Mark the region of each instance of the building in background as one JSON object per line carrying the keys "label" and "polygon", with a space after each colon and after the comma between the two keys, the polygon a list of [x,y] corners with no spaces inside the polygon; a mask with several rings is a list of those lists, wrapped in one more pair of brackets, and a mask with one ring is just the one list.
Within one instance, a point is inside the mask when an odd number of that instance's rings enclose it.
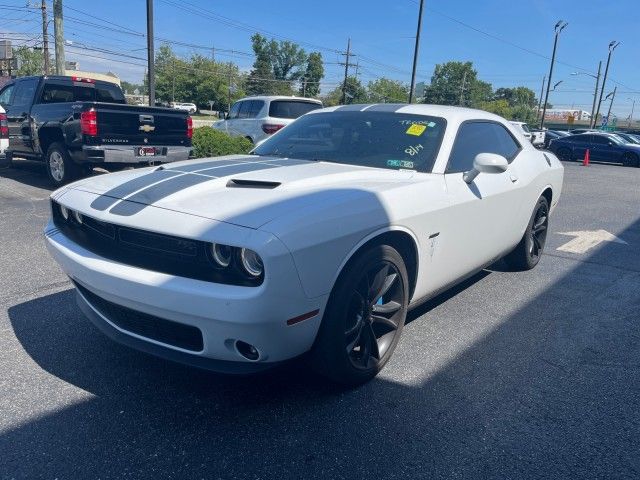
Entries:
{"label": "building in background", "polygon": [[567,123],[571,123],[575,121],[587,121],[591,119],[591,114],[588,112],[583,110],[569,109],[546,109],[545,120]]}

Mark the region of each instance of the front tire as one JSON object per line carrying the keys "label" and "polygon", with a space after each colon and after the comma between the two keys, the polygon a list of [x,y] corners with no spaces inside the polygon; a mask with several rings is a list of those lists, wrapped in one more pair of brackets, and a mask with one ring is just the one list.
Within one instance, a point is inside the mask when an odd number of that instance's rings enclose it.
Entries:
{"label": "front tire", "polygon": [[315,342],[310,355],[312,369],[335,382],[347,385],[359,385],[375,377],[383,368],[393,353],[398,342],[406,317],[408,301],[408,274],[402,257],[393,247],[386,245],[376,245],[357,255],[341,273],[333,289]]}
{"label": "front tire", "polygon": [[71,181],[77,177],[79,172],[79,168],[72,160],[67,150],[62,143],[58,142],[52,143],[47,151],[45,159],[47,172],[50,181],[55,187],[59,187]]}
{"label": "front tire", "polygon": [[533,269],[538,263],[542,255],[546,240],[548,229],[549,207],[547,199],[542,195],[538,200],[535,206],[526,230],[521,240],[514,250],[507,255],[504,259],[513,270],[522,271]]}
{"label": "front tire", "polygon": [[566,148],[559,148],[557,151],[557,155],[560,160],[567,161],[571,161],[572,159],[572,154],[570,149]]}

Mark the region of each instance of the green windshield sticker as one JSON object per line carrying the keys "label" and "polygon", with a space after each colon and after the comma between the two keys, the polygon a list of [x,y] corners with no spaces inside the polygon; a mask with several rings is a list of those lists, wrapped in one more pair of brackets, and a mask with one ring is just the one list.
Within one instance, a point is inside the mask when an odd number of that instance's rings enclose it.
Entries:
{"label": "green windshield sticker", "polygon": [[414,162],[410,161],[402,160],[387,160],[387,166],[389,167],[396,168],[413,169],[414,167]]}

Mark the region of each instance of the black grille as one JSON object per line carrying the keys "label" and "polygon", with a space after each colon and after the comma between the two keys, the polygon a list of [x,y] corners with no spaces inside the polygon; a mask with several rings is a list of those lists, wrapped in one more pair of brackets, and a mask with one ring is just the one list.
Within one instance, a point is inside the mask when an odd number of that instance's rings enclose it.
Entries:
{"label": "black grille", "polygon": [[76,287],[91,305],[110,321],[122,329],[150,339],[187,350],[198,352],[203,351],[203,340],[201,331],[196,327],[182,324],[130,309],[110,302],[93,293],[86,288],[74,282]]}
{"label": "black grille", "polygon": [[210,251],[210,244],[206,242],[131,228],[108,223],[83,215],[80,224],[70,212],[68,221],[63,217],[59,203],[52,202],[52,212],[54,223],[63,234],[82,247],[102,257],[121,263],[171,275],[218,283],[243,286],[256,286],[262,284],[263,277],[254,278],[244,275],[237,269],[220,269],[213,260]]}

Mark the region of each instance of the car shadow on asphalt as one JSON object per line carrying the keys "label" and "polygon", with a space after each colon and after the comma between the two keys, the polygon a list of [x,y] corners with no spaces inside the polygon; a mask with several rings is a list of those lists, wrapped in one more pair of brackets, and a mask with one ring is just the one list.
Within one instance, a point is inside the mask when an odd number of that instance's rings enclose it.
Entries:
{"label": "car shadow on asphalt", "polygon": [[[640,355],[640,271],[606,266],[610,252],[630,247],[609,242],[569,270],[476,341],[417,382],[403,381],[401,366],[396,379],[383,375],[358,389],[346,390],[328,385],[310,374],[298,363],[252,377],[219,376],[160,360],[112,343],[81,317],[70,290],[31,300],[8,309],[14,333],[26,352],[46,373],[89,393],[83,399],[0,433],[0,457],[6,478],[234,478],[440,478],[632,478],[640,472],[640,425],[638,421],[640,378],[637,374]],[[445,295],[412,314],[429,323],[429,310],[451,298]],[[640,221],[627,229],[633,237],[640,233]],[[480,276],[457,288],[464,290],[485,278]],[[513,279],[526,287],[527,273]],[[639,256],[638,248],[624,251],[628,256]],[[491,298],[490,302],[509,302],[509,298]],[[548,255],[543,262],[562,261]]]}

